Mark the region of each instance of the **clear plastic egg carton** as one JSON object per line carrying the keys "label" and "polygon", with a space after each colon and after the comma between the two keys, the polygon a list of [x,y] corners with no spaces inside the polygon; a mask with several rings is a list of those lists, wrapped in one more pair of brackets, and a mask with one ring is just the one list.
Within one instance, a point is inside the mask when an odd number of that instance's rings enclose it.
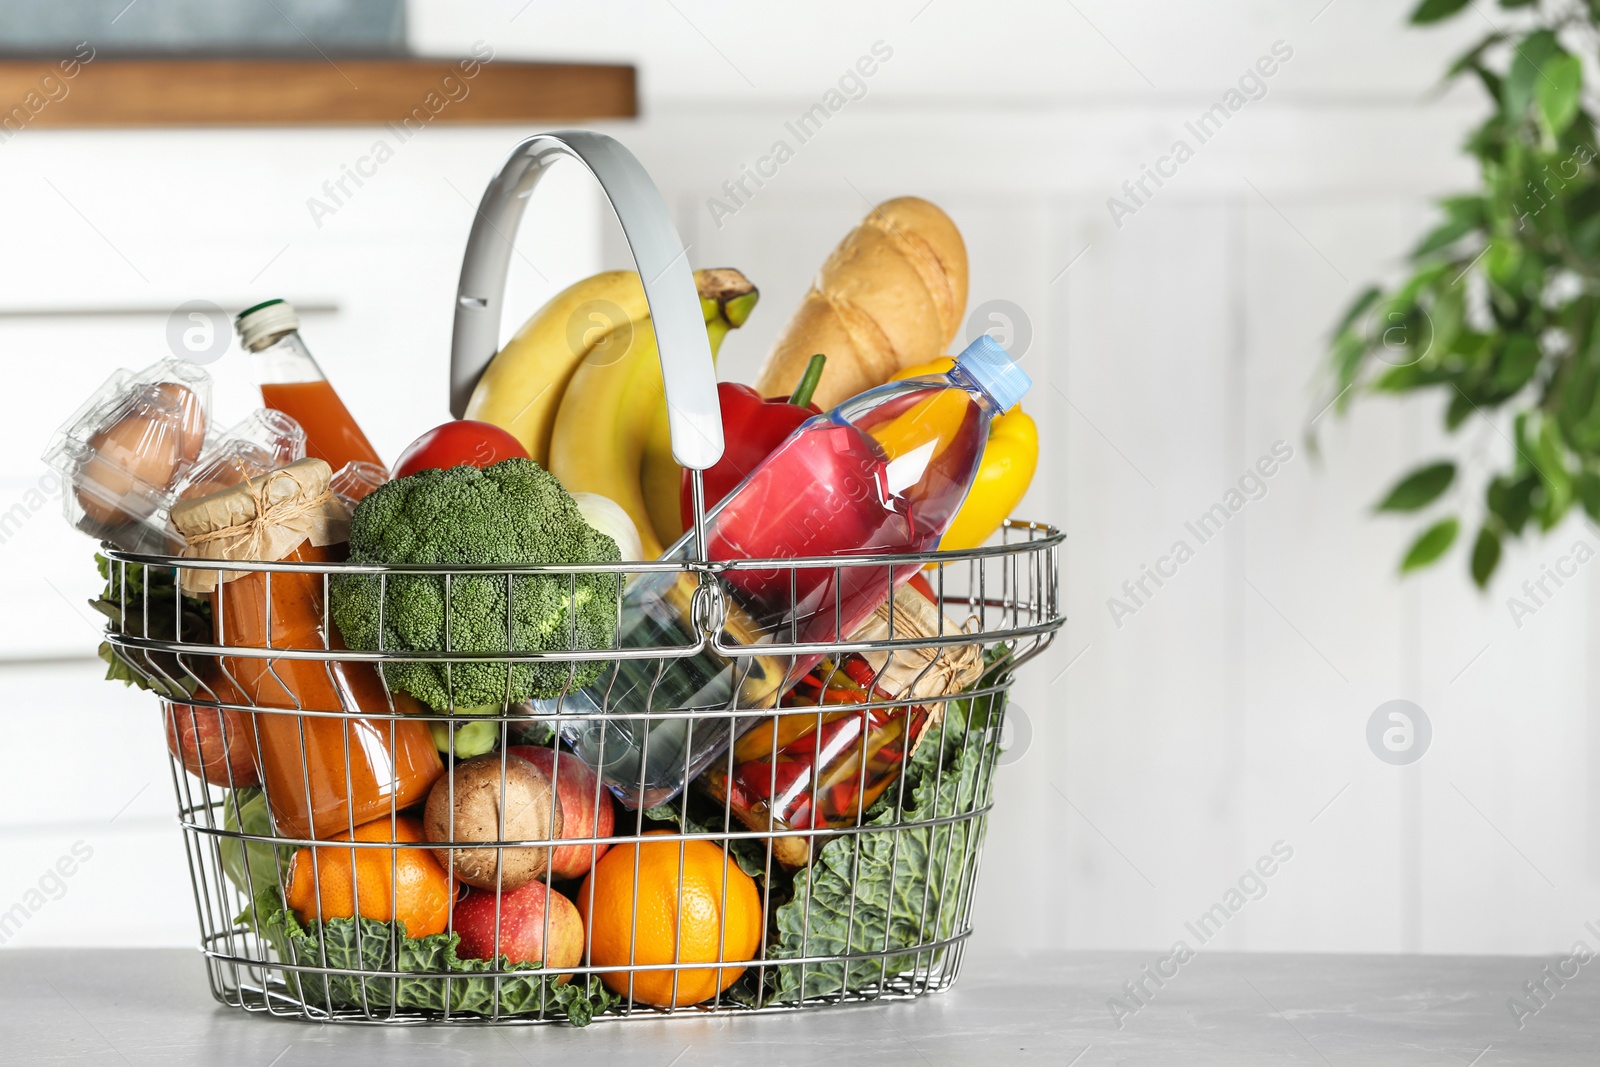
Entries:
{"label": "clear plastic egg carton", "polygon": [[172,555],[182,548],[182,540],[169,524],[170,508],[178,499],[208,494],[305,458],[307,437],[298,422],[282,412],[263,408],[221,433],[212,430],[211,377],[196,364],[171,358],[137,372],[121,369],[112,374],[58,430],[43,458],[72,490],[64,495],[65,518],[77,529],[128,552]]}
{"label": "clear plastic egg carton", "polygon": [[181,543],[168,528],[167,515],[177,486],[199,460],[206,444],[211,402],[212,379],[201,367],[181,359],[166,359],[138,372],[118,369],[81,405],[57,432],[43,458],[71,490],[63,495],[67,521],[83,532],[130,552],[173,552]]}

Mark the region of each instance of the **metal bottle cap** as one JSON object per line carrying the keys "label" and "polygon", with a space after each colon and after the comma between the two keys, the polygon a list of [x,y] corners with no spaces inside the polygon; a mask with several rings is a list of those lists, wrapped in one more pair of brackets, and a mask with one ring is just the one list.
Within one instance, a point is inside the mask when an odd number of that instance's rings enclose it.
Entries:
{"label": "metal bottle cap", "polygon": [[273,299],[248,308],[234,319],[243,346],[250,351],[260,351],[273,339],[299,327],[299,318],[292,305],[281,299]]}

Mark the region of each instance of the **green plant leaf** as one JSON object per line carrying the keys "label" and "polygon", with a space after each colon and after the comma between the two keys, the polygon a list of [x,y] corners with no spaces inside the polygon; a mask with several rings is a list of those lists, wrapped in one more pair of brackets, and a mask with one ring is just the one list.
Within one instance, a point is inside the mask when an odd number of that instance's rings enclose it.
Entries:
{"label": "green plant leaf", "polygon": [[1519,410],[1513,418],[1512,437],[1516,451],[1514,459],[1514,467],[1521,473],[1536,472],[1536,463],[1533,458],[1537,453],[1539,448],[1532,412]]}
{"label": "green plant leaf", "polygon": [[1520,534],[1531,514],[1532,508],[1532,494],[1539,484],[1538,474],[1530,472],[1513,480],[1505,476],[1498,476],[1491,481],[1486,491],[1486,501],[1491,512],[1499,518],[1511,533]]}
{"label": "green plant leaf", "polygon": [[1577,494],[1587,515],[1594,521],[1600,522],[1600,473],[1587,469],[1580,472],[1575,481]]}
{"label": "green plant leaf", "polygon": [[[1381,290],[1368,288],[1349,308],[1328,348],[1328,367],[1340,388],[1361,385],[1363,394],[1413,395],[1428,388],[1443,391],[1438,410],[1447,431],[1456,432],[1476,413],[1508,418],[1512,448],[1497,450],[1485,486],[1488,513],[1472,527],[1470,574],[1481,588],[1497,570],[1511,539],[1527,537],[1532,523],[1548,531],[1579,507],[1600,523],[1600,162],[1600,109],[1586,92],[1588,43],[1600,29],[1600,0],[1563,5],[1532,0],[1495,0],[1518,16],[1503,30],[1472,34],[1449,63],[1445,81],[1470,73],[1480,78],[1494,105],[1469,133],[1462,148],[1478,166],[1478,179],[1464,194],[1439,201],[1439,214],[1414,244],[1408,273]],[[1461,519],[1432,522],[1450,511],[1437,503],[1459,482],[1448,462],[1436,462],[1402,478],[1376,507],[1380,511],[1441,510],[1417,528],[1401,570],[1422,567],[1446,553],[1461,533]],[[1412,0],[1411,22],[1439,24],[1473,5],[1467,0]]]}
{"label": "green plant leaf", "polygon": [[1496,390],[1509,395],[1519,390],[1531,379],[1538,368],[1541,356],[1537,340],[1525,334],[1514,334],[1506,339],[1505,345],[1498,359],[1492,385]]}
{"label": "green plant leaf", "polygon": [[1383,360],[1398,369],[1413,368],[1430,352],[1434,338],[1433,322],[1425,311],[1414,304],[1403,307],[1390,304],[1376,324],[1380,331],[1374,339],[1374,344],[1384,350]]}
{"label": "green plant leaf", "polygon": [[1453,544],[1459,531],[1459,519],[1453,516],[1431,525],[1414,541],[1401,562],[1400,571],[1402,575],[1436,562]]}
{"label": "green plant leaf", "polygon": [[1456,475],[1454,462],[1442,461],[1418,469],[1410,473],[1394,486],[1383,500],[1376,506],[1375,510],[1403,512],[1415,511],[1433,502],[1449,487]]}
{"label": "green plant leaf", "polygon": [[1474,582],[1480,589],[1484,589],[1497,566],[1501,557],[1502,548],[1500,537],[1486,524],[1479,531],[1473,547],[1471,559],[1471,572]]}
{"label": "green plant leaf", "polygon": [[1382,290],[1376,286],[1369,286],[1353,301],[1336,327],[1333,333],[1336,337],[1343,334],[1353,326],[1357,321],[1379,298],[1382,294]]}
{"label": "green plant leaf", "polygon": [[1573,480],[1566,467],[1564,447],[1560,439],[1559,431],[1554,421],[1546,420],[1541,423],[1537,439],[1537,468],[1545,491],[1538,508],[1542,530],[1550,530],[1564,517],[1574,499]]}
{"label": "green plant leaf", "polygon": [[1482,69],[1480,61],[1484,53],[1492,46],[1506,39],[1504,32],[1496,31],[1485,37],[1466,52],[1458,56],[1446,72],[1445,80],[1449,81],[1469,70]]}
{"label": "green plant leaf", "polygon": [[1564,52],[1550,57],[1541,66],[1539,79],[1534,83],[1535,97],[1542,116],[1552,136],[1558,136],[1570,125],[1577,113],[1582,80],[1582,64],[1578,57]]}
{"label": "green plant leaf", "polygon": [[1339,338],[1334,344],[1332,361],[1336,374],[1336,405],[1342,413],[1348,398],[1347,391],[1356,378],[1368,351],[1368,344],[1362,339],[1348,333]]}
{"label": "green plant leaf", "polygon": [[1458,339],[1466,326],[1467,311],[1466,304],[1466,286],[1453,284],[1437,296],[1429,313],[1432,329],[1429,352],[1450,353],[1456,349]]}
{"label": "green plant leaf", "polygon": [[[1491,100],[1500,101],[1503,93],[1503,80],[1498,74],[1475,62],[1471,67]],[[1500,125],[1498,116],[1492,116],[1485,124],[1480,132],[1487,134]],[[1473,141],[1469,141],[1468,150],[1481,157],[1484,153],[1481,146]]]}
{"label": "green plant leaf", "polygon": [[1421,25],[1440,21],[1455,14],[1465,7],[1469,0],[1423,0],[1412,13],[1410,20],[1413,24]]}
{"label": "green plant leaf", "polygon": [[1425,374],[1414,362],[1391,367],[1372,380],[1370,387],[1376,391],[1398,393],[1415,389],[1427,384]]}
{"label": "green plant leaf", "polygon": [[1560,50],[1553,32],[1547,29],[1541,29],[1525,37],[1519,42],[1513,42],[1514,53],[1509,74],[1504,83],[1502,101],[1505,112],[1514,121],[1520,121],[1534,100],[1535,86],[1545,61]]}
{"label": "green plant leaf", "polygon": [[1464,236],[1479,228],[1476,220],[1460,219],[1448,219],[1424,237],[1410,254],[1413,260],[1422,258],[1432,253],[1448,247]]}
{"label": "green plant leaf", "polygon": [[1435,251],[1447,247],[1467,234],[1481,228],[1486,218],[1486,211],[1483,199],[1475,196],[1452,197],[1441,202],[1440,206],[1445,212],[1445,220],[1424,238],[1411,253],[1411,259],[1419,259]]}

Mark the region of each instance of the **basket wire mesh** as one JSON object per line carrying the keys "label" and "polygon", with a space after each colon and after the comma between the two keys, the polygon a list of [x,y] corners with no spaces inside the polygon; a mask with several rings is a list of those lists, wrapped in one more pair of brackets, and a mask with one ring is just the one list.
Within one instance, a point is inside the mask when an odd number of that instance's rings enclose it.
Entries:
{"label": "basket wire mesh", "polygon": [[[1059,530],[1013,519],[990,547],[961,552],[825,560],[625,564],[611,568],[623,583],[641,573],[673,568],[712,590],[735,568],[885,567],[891,582],[921,569],[943,611],[933,636],[908,636],[891,603],[886,636],[865,641],[837,631],[821,642],[741,644],[696,618],[692,645],[514,654],[348,650],[329,637],[328,588],[340,574],[432,572],[447,582],[484,569],[392,568],[335,563],[223,563],[104,550],[122,611],[107,640],[162,692],[171,769],[211,989],[221,1003],[273,1015],[341,1022],[540,1022],[781,1011],[829,1004],[909,998],[947,987],[955,978],[966,938],[1009,687],[1018,667],[1044,649],[1061,623],[1056,576]],[[809,815],[785,823],[769,808],[763,823],[733,805],[736,745],[727,745],[696,783],[654,809],[617,804],[613,833],[598,833],[596,813],[615,802],[597,777],[583,802],[590,807],[587,834],[514,839],[502,833],[493,841],[400,841],[401,795],[391,790],[379,839],[357,840],[356,797],[347,795],[338,824],[298,835],[260,817],[261,800],[237,780],[240,742],[255,753],[266,733],[298,738],[306,807],[312,807],[311,739],[335,728],[343,738],[343,784],[354,791],[352,756],[379,730],[393,752],[406,723],[493,723],[503,791],[507,749],[521,742],[560,748],[559,729],[573,713],[563,699],[430,714],[388,686],[383,666],[418,658],[450,671],[458,663],[562,662],[570,677],[593,660],[633,659],[660,675],[702,647],[714,647],[736,664],[762,655],[793,665],[822,655],[822,669],[836,672],[849,653],[886,656],[965,646],[982,650],[986,670],[962,692],[893,698],[868,685],[865,703],[826,703],[827,681],[816,706],[695,708],[603,706],[599,713],[651,724],[687,717],[689,730],[719,730],[770,755],[769,802],[778,797],[779,735],[811,739],[811,773],[819,777],[831,758],[823,751],[827,723],[855,738],[841,762],[845,819]],[[509,850],[577,846],[594,854],[647,841],[678,844],[677,918],[696,907],[683,897],[688,850],[708,841],[754,879],[759,895],[759,944],[747,958],[728,951],[730,874],[720,879],[716,952],[682,952],[685,923],[673,921],[671,960],[592,963],[593,926],[584,923],[582,959],[571,965],[512,963],[502,951],[501,897],[495,899],[491,950],[482,961],[457,957],[454,909],[433,938],[406,937],[403,915],[401,868],[420,850],[494,849],[499,873]],[[261,574],[264,641],[243,648],[220,627],[232,581],[213,594],[218,634],[185,632],[181,587],[161,582],[193,569]],[[297,578],[321,589],[323,647],[277,647],[270,630],[273,590]],[[869,800],[869,749],[887,724],[899,726],[902,768]],[[324,671],[340,707],[302,707],[286,674],[311,669]],[[375,668],[386,707],[357,707],[335,673]],[[292,699],[253,704],[237,683],[240,663],[276,680]],[[350,877],[353,914],[323,915],[323,879]],[[311,900],[289,909],[291,855],[298,851],[311,879]],[[238,713],[245,737],[200,732],[209,713]],[[591,881],[562,880],[547,866],[539,881],[580,903]],[[641,922],[640,847],[633,848],[630,946]],[[593,573],[592,567],[492,567],[497,576]],[[539,943],[550,947],[554,917],[547,905]],[[559,794],[563,760],[553,758],[551,804]],[[205,779],[187,771],[184,757],[212,768]],[[926,716],[919,744],[911,743],[917,715]],[[373,886],[387,882],[388,900],[373,900]],[[174,611],[170,633],[159,626],[167,609]]]}

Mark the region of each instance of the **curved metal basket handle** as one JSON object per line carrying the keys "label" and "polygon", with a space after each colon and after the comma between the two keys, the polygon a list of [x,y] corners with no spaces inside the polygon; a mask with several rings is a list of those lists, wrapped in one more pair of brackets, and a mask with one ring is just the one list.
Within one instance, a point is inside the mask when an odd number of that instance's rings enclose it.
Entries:
{"label": "curved metal basket handle", "polygon": [[714,366],[699,300],[685,251],[660,192],[638,160],[613,137],[586,131],[562,131],[531,136],[516,146],[484,193],[470,232],[457,294],[451,359],[450,410],[457,419],[463,416],[473,388],[497,350],[505,285],[513,239],[534,186],[550,164],[561,158],[575,159],[597,179],[623,230],[642,281],[659,345],[674,458],[684,467],[703,470],[718,462],[724,447]]}

